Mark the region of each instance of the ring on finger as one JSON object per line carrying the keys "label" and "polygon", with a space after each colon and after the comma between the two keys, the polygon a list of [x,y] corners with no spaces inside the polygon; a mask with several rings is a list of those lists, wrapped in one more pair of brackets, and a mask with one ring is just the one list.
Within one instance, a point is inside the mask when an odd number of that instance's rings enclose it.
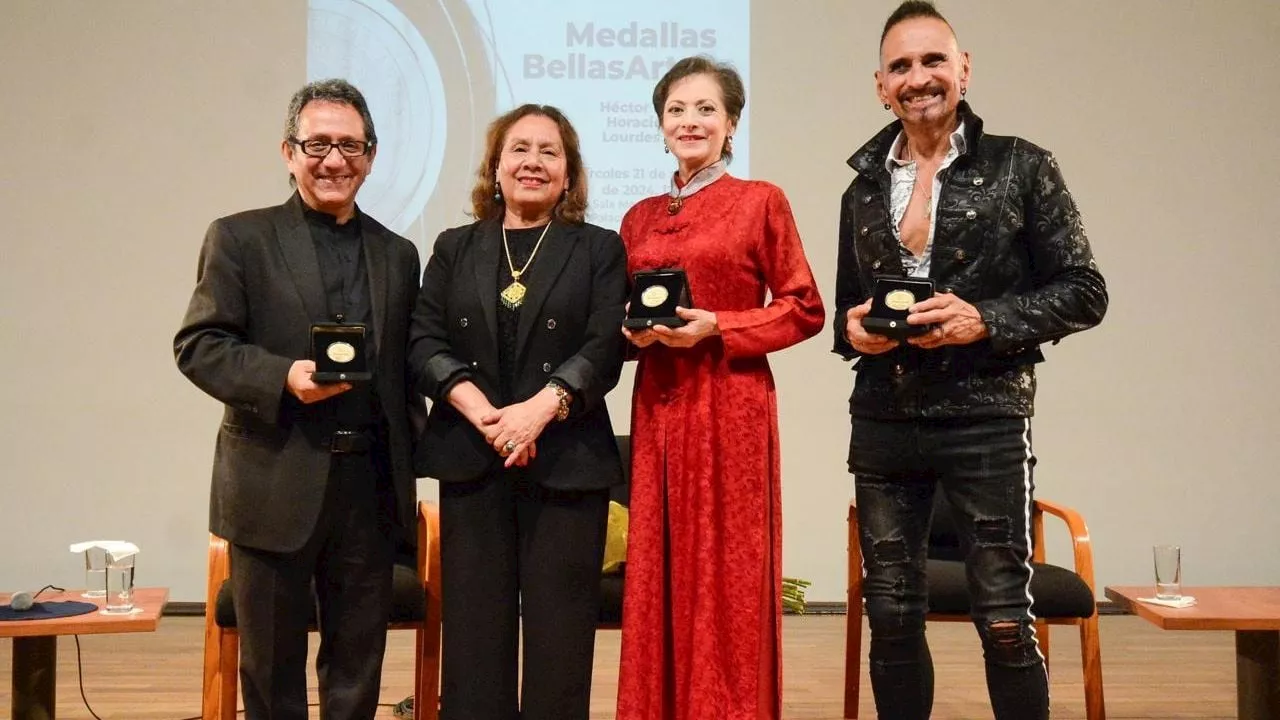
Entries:
{"label": "ring on finger", "polygon": [[506,454],[511,454],[515,449],[517,447],[517,443],[513,440],[509,440],[503,447],[503,452]]}

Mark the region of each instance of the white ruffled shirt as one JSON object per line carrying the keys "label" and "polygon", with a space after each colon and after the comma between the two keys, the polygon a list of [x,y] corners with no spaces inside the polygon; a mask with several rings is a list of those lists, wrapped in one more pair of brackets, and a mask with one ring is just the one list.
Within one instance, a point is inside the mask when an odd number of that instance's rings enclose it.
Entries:
{"label": "white ruffled shirt", "polygon": [[900,228],[917,179],[917,165],[915,161],[903,161],[898,159],[902,146],[906,141],[906,135],[900,131],[889,151],[884,166],[891,176],[890,209],[892,220],[891,226],[895,238],[898,242],[904,268],[911,277],[928,277],[931,263],[931,255],[936,225],[936,211],[940,193],[942,173],[966,150],[963,120],[950,136],[950,148],[933,179],[928,240],[921,256],[917,257],[901,243]]}

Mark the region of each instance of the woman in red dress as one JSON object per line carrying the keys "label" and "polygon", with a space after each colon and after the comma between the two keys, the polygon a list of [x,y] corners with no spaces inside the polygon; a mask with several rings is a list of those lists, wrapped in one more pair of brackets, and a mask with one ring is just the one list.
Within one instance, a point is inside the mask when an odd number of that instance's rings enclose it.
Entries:
{"label": "woman in red dress", "polygon": [[628,211],[621,228],[630,272],[677,266],[687,272],[693,307],[676,310],[685,325],[624,332],[639,357],[633,400],[631,512],[617,720],[750,720],[780,718],[781,509],[779,444],[775,387],[765,354],[797,343],[821,331],[825,312],[784,193],[769,183],[736,179],[724,173],[733,135],[746,99],[738,72],[702,56],[679,61],[659,82],[652,97],[667,149],[679,161],[670,194],[645,199]]}

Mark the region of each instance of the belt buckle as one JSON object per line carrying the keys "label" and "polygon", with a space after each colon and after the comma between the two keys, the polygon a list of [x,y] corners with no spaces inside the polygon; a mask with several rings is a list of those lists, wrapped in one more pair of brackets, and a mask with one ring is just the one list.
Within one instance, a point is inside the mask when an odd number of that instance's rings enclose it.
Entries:
{"label": "belt buckle", "polygon": [[340,454],[349,453],[358,453],[367,452],[370,446],[369,438],[363,432],[338,430],[334,432],[331,438],[330,445],[331,452]]}

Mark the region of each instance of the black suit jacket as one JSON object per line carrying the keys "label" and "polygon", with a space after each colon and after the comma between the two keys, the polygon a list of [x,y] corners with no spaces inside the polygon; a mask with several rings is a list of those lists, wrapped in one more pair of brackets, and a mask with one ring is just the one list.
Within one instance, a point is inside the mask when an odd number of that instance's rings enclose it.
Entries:
{"label": "black suit jacket", "polygon": [[[195,385],[226,405],[215,448],[210,511],[210,531],[235,543],[276,552],[291,552],[301,548],[313,531],[322,504],[331,456],[327,444],[336,426],[332,406],[323,401],[305,406],[286,390],[286,378],[293,361],[310,357],[310,324],[329,320],[319,264],[298,194],[281,206],[243,212],[212,222],[200,253],[197,283],[173,347],[178,367]],[[374,381],[389,433],[391,475],[396,494],[398,521],[404,528],[413,526],[415,489],[412,461],[411,415],[426,414],[422,400],[406,382],[405,353],[409,320],[418,287],[419,259],[414,245],[361,213],[362,243],[372,305],[372,338],[377,352]]]}
{"label": "black suit jacket", "polygon": [[[622,481],[621,464],[604,397],[619,381],[625,343],[620,331],[627,291],[625,250],[617,233],[590,224],[572,225],[555,221],[522,282],[529,288],[520,312],[516,350],[515,402],[534,396],[553,378],[572,390],[575,400],[569,419],[550,423],[537,441],[537,456],[526,469],[531,480],[555,489],[600,489]],[[500,217],[444,231],[437,240],[425,270],[410,333],[409,362],[416,389],[435,403],[416,455],[418,473],[448,482],[477,479],[501,460],[479,431],[448,403],[447,392],[461,379],[471,379],[493,404],[500,407],[497,326],[498,274],[508,272],[502,241]]]}

